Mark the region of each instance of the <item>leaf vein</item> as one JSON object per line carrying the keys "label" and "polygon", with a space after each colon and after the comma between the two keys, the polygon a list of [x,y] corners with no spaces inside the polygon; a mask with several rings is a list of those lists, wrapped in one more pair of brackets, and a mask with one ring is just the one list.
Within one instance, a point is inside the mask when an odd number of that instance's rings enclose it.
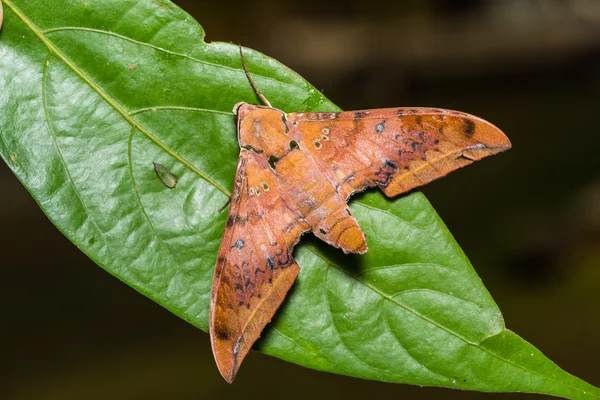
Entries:
{"label": "leaf vein", "polygon": [[218,110],[214,110],[199,108],[192,107],[174,106],[156,106],[154,107],[148,107],[135,110],[129,111],[129,115],[132,116],[136,114],[147,112],[152,112],[166,110],[193,111],[196,112],[203,112],[234,116],[233,112],[227,112]]}
{"label": "leaf vein", "polygon": [[325,362],[330,365],[335,365],[337,364],[333,363],[327,358],[319,354],[318,354],[311,349],[301,344],[296,340],[292,338],[285,334],[275,327],[273,327],[272,330],[296,346],[306,351],[318,359]]}
{"label": "leaf vein", "polygon": [[357,277],[366,275],[372,272],[375,272],[380,270],[408,268],[414,267],[431,268],[435,268],[445,270],[452,272],[458,272],[446,266],[441,264],[431,263],[405,263],[407,264],[388,265],[371,268],[367,270],[361,271],[355,274]]}
{"label": "leaf vein", "polygon": [[[147,47],[172,55],[187,59],[202,64],[217,68],[230,70],[242,74],[244,73],[242,69],[199,59],[188,55],[170,50],[145,42],[141,41],[113,32],[99,29],[73,26],[66,26],[62,27],[49,28],[40,32],[44,35],[63,31],[80,31],[108,35],[140,45]],[[287,82],[285,82],[269,76],[258,74],[253,72],[252,75],[257,76],[265,80],[272,81],[278,84],[282,84],[288,86],[295,86]]]}
{"label": "leaf vein", "polygon": [[363,360],[355,353],[346,344],[335,322],[335,318],[331,309],[329,298],[330,291],[328,289],[328,285],[329,271],[332,269],[327,267],[324,283],[326,306],[332,321],[332,325],[333,329],[338,337],[341,344],[347,350],[349,354],[361,364],[370,369],[374,370],[390,375],[400,378],[400,376],[389,371],[383,370],[377,367],[371,365],[367,363]]}
{"label": "leaf vein", "polygon": [[354,202],[353,204],[357,205],[361,207],[369,209],[374,211],[379,212],[386,214],[395,219],[405,224],[418,230],[423,231],[424,229],[425,228],[416,226],[407,220],[400,217],[386,210],[385,210],[367,205],[361,202]]}
{"label": "leaf vein", "polygon": [[49,38],[45,36],[43,31],[23,14],[10,0],[4,1],[13,11],[43,43],[47,46],[51,53],[55,54],[59,58],[77,75],[95,91],[112,107],[118,112],[132,125],[154,142],[165,151],[195,173],[200,177],[211,184],[225,195],[229,196],[229,191],[210,178],[210,177],[201,171],[188,161],[172,150],[172,149],[151,133],[130,116],[123,106],[110,96],[103,90],[86,74],[80,69],[64,54],[60,50]]}
{"label": "leaf vein", "polygon": [[82,198],[73,179],[69,169],[57,141],[57,137],[51,122],[47,104],[47,81],[48,69],[53,52],[50,50],[44,62],[41,84],[41,88],[42,106],[46,123],[56,151],[70,183],[74,187],[74,192],[87,217],[95,228],[99,233],[102,240],[107,248],[111,248],[104,234],[104,232],[97,223]]}
{"label": "leaf vein", "polygon": [[414,360],[415,362],[429,372],[436,376],[440,377],[444,379],[450,379],[446,376],[433,371],[424,364],[415,358],[407,349],[402,343],[400,339],[396,334],[390,327],[388,319],[387,314],[384,309],[383,314],[383,318],[382,318],[386,328],[389,332],[396,340],[398,344],[410,359]]}
{"label": "leaf vein", "polygon": [[[463,341],[467,344],[473,346],[495,358],[496,358],[524,371],[576,391],[584,393],[584,390],[553,379],[547,376],[543,375],[536,371],[533,371],[524,366],[515,363],[481,346],[481,345],[487,338],[479,343],[470,341],[457,333],[430,319],[409,307],[396,301],[366,282],[363,281],[336,264],[320,253],[311,246],[307,246],[310,251],[320,258],[331,267],[338,269],[352,278],[363,284],[387,300],[392,302],[402,308],[445,331]],[[592,394],[586,393],[599,399],[600,397]]]}
{"label": "leaf vein", "polygon": [[141,197],[139,193],[133,171],[132,158],[132,144],[133,138],[136,128],[132,126],[128,140],[128,151],[127,155],[128,159],[128,168],[131,179],[132,188],[141,211],[153,234],[156,238],[167,254],[171,262],[175,267],[177,271],[175,275],[170,279],[175,279],[176,276],[182,272],[179,263],[177,263],[171,251],[157,232],[154,225],[150,219],[148,214],[141,200]]}
{"label": "leaf vein", "polygon": [[391,297],[394,297],[399,296],[403,294],[415,292],[429,292],[436,293],[453,298],[460,301],[471,304],[478,308],[481,308],[481,306],[473,302],[468,300],[462,299],[452,294],[447,293],[437,290],[429,288],[415,288],[411,289],[407,289],[399,291],[391,295]]}

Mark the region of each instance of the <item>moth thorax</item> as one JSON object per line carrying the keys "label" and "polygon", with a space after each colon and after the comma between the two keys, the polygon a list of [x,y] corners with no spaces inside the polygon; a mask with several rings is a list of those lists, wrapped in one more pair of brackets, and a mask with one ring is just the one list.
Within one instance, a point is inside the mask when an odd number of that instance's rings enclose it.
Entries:
{"label": "moth thorax", "polygon": [[264,152],[266,157],[275,156],[273,157],[281,158],[290,151],[290,142],[293,140],[286,134],[287,128],[286,124],[284,120],[285,116],[281,111],[270,108],[261,108],[255,106],[249,107],[239,114],[239,126],[238,131],[240,147],[250,147],[255,150]]}

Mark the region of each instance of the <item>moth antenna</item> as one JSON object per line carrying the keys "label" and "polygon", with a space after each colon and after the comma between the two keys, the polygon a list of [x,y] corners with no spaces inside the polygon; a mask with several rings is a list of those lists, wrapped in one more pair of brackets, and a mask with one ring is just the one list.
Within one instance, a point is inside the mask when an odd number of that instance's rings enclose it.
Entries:
{"label": "moth antenna", "polygon": [[241,44],[240,46],[239,44],[239,49],[241,58],[241,62],[246,75],[249,81],[255,92],[261,100],[263,104],[269,107],[272,107],[270,103],[266,98],[260,91],[255,84],[247,68],[244,57]]}

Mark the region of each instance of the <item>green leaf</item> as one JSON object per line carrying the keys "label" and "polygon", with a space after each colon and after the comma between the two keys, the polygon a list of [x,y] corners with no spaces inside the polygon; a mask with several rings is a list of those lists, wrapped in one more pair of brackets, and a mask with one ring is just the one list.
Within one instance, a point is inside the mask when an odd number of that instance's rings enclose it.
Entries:
{"label": "green leaf", "polygon": [[[191,17],[167,0],[89,0],[79,3],[61,0],[4,0],[5,19],[0,38],[0,154],[56,226],[101,267],[202,330],[206,330],[212,275],[226,214],[216,211],[226,202],[233,180],[238,150],[232,107],[239,101],[259,103],[242,70],[236,45],[222,43],[204,44],[202,28]],[[258,346],[261,351],[312,368],[374,380],[485,391],[521,391],[575,398],[600,398],[600,390],[562,371],[527,342],[506,329],[499,310],[468,261],[423,195],[416,193],[391,201],[373,191],[352,202],[353,211],[368,236],[369,252],[363,256],[346,256],[323,244],[306,238],[295,254],[302,271],[292,291]],[[338,110],[301,77],[275,61],[248,49],[244,51],[257,85],[274,106],[289,112]],[[179,181],[174,189],[165,187],[154,171],[153,161],[166,166]]]}

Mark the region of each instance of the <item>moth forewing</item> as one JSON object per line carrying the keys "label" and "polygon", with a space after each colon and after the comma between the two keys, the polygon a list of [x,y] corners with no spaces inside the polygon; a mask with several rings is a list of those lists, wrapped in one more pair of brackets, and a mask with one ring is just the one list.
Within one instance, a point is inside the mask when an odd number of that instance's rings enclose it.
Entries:
{"label": "moth forewing", "polygon": [[249,80],[265,106],[237,103],[234,109],[238,122],[238,137],[241,149],[228,218],[216,265],[211,297],[210,332],[213,351],[220,372],[229,383],[233,380],[244,358],[283,301],[300,269],[290,255],[302,233],[309,230],[324,241],[349,253],[363,253],[368,250],[365,236],[346,204],[352,194],[370,187],[378,187],[389,197],[395,196],[425,184],[484,157],[509,149],[511,143],[498,128],[480,118],[461,112],[430,108],[393,108],[345,112],[295,113],[286,114],[270,106],[256,87],[244,63],[242,53],[242,64]]}

